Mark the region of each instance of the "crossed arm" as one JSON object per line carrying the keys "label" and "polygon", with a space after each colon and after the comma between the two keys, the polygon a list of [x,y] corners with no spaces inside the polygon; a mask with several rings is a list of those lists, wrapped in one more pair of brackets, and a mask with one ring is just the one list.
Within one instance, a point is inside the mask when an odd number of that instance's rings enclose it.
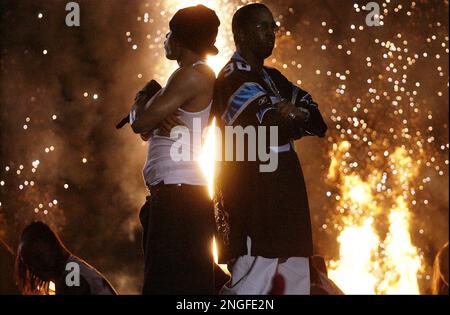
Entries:
{"label": "crossed arm", "polygon": [[187,68],[181,68],[176,72],[172,76],[169,80],[166,87],[159,92],[151,99],[147,103],[136,101],[132,108],[136,111],[136,118],[131,126],[134,132],[140,134],[145,134],[155,129],[169,117],[169,122],[183,124],[179,121],[176,121],[175,117],[170,118],[183,104],[197,95],[202,91],[202,76],[194,69],[189,67]]}
{"label": "crossed arm", "polygon": [[261,123],[268,126],[273,126],[275,125],[279,127],[279,131],[280,139],[289,140],[293,139],[296,140],[305,135],[313,135],[321,137],[324,137],[327,127],[317,107],[318,106],[307,105],[306,103],[300,107],[295,105],[288,101],[279,102],[274,109],[269,111],[265,114]]}

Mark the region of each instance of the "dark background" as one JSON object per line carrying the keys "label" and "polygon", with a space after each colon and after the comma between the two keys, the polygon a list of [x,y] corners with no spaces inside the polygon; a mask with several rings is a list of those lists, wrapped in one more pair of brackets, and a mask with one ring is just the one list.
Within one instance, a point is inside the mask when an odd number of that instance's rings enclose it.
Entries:
{"label": "dark background", "polygon": [[[81,9],[81,27],[65,26],[65,1],[3,0],[0,5],[0,67],[0,182],[0,238],[15,250],[22,228],[32,220],[43,220],[59,231],[68,248],[103,272],[121,293],[136,293],[140,291],[143,263],[140,247],[141,231],[137,216],[146,193],[141,174],[146,152],[146,145],[127,128],[118,132],[113,128],[127,111],[136,92],[152,77],[163,83],[169,74],[161,45],[168,26],[169,13],[160,14],[169,5],[168,1],[85,0],[79,2]],[[365,4],[359,1],[264,1],[273,11],[282,28],[273,59],[267,63],[276,67],[311,93],[318,103],[329,126],[328,139],[302,139],[297,146],[305,175],[312,214],[316,252],[329,260],[339,258],[337,238],[342,221],[335,199],[327,197],[326,191],[338,196],[341,187],[339,180],[326,179],[334,144],[346,139],[352,143],[351,154],[360,166],[352,171],[364,178],[375,169],[383,170],[387,164],[382,152],[404,146],[414,161],[424,161],[411,186],[417,190],[417,205],[410,205],[412,242],[423,254],[424,269],[420,274],[421,293],[429,292],[432,261],[439,248],[448,240],[448,1],[400,1],[380,2],[388,10],[381,27],[367,27],[364,22],[366,13],[355,11],[354,3]],[[409,49],[401,61],[382,58],[389,51],[374,40],[394,42],[396,46]],[[6,283],[11,273],[9,254],[0,246],[0,283]],[[407,75],[407,82],[398,84],[406,90],[395,91],[388,77],[401,81],[403,73]],[[381,214],[378,221],[381,238],[386,231],[386,216]],[[354,116],[368,124],[366,131],[350,123]],[[363,141],[352,139],[353,134],[368,137],[373,143],[371,148]],[[407,56],[420,55],[414,63],[403,69]],[[391,61],[398,64],[398,73],[385,70]],[[374,162],[367,158],[369,149],[380,157]],[[233,12],[239,1],[229,1],[227,11]],[[34,160],[41,161],[35,172],[31,171]],[[403,96],[396,106],[391,103],[397,96]],[[344,95],[335,91],[345,83]],[[342,81],[335,73],[346,74]],[[367,57],[371,58],[371,67],[367,66]],[[370,87],[376,89],[376,93],[367,92]],[[381,98],[371,102],[375,94]],[[353,111],[359,99],[360,107]],[[414,98],[411,108],[409,96]],[[350,135],[342,130],[353,130]],[[45,152],[51,145],[55,149]],[[56,199],[58,204],[48,205]]]}

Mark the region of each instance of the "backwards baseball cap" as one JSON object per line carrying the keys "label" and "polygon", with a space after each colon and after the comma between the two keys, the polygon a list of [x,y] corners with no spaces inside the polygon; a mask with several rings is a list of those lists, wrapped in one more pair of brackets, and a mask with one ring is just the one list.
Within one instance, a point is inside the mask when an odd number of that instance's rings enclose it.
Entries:
{"label": "backwards baseball cap", "polygon": [[198,5],[181,9],[174,15],[169,24],[172,35],[177,41],[181,43],[183,47],[198,53],[206,53],[210,55],[217,55],[219,51],[214,45],[215,44],[220,22],[214,10],[212,10],[202,5]]}

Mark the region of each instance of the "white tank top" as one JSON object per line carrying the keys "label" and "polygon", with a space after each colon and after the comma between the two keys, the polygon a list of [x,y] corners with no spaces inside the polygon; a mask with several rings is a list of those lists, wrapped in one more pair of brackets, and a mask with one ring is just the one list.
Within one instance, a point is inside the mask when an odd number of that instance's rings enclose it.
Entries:
{"label": "white tank top", "polygon": [[[208,185],[202,173],[198,159],[201,153],[202,134],[208,123],[211,109],[212,100],[208,107],[198,112],[188,112],[180,108],[179,110],[181,114],[179,118],[186,126],[183,131],[185,136],[178,136],[178,138],[171,138],[158,135],[158,130],[155,130],[154,134],[150,140],[146,162],[144,166],[143,173],[144,179],[147,185],[155,185],[164,182],[164,184]],[[189,159],[178,160],[174,160],[171,155],[175,147],[181,147],[188,149],[182,153],[187,157],[187,152]],[[194,67],[200,64],[206,64],[203,60],[191,65]]]}

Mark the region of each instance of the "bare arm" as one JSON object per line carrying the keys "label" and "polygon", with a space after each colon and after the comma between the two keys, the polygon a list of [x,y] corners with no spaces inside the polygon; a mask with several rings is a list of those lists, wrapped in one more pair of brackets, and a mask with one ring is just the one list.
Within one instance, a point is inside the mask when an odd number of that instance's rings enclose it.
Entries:
{"label": "bare arm", "polygon": [[174,113],[186,102],[203,91],[205,84],[203,84],[204,79],[200,73],[191,67],[181,69],[177,72],[174,75],[163,90],[150,100],[146,110],[139,108],[136,112],[136,119],[132,125],[133,132],[142,134],[155,128],[170,115]]}

